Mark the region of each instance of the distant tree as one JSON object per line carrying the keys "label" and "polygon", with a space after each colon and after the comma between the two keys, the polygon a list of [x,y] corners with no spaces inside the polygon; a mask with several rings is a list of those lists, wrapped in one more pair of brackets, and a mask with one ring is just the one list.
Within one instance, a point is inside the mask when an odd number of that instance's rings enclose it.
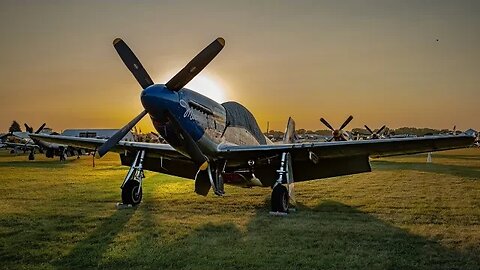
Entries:
{"label": "distant tree", "polygon": [[366,129],[360,128],[353,128],[352,131],[352,133],[357,134],[361,134],[366,135],[370,134]]}
{"label": "distant tree", "polygon": [[9,132],[20,132],[22,131],[20,125],[17,121],[14,120],[11,125],[9,129]]}
{"label": "distant tree", "polygon": [[331,136],[332,132],[331,130],[317,130],[316,129],[315,134],[325,136]]}
{"label": "distant tree", "polygon": [[296,132],[297,134],[302,135],[306,133],[306,130],[304,129],[298,129]]}
{"label": "distant tree", "polygon": [[395,134],[399,135],[402,134],[408,134],[412,135],[423,136],[427,134],[439,134],[440,132],[440,130],[433,129],[429,128],[422,128],[406,127],[402,127],[394,130]]}

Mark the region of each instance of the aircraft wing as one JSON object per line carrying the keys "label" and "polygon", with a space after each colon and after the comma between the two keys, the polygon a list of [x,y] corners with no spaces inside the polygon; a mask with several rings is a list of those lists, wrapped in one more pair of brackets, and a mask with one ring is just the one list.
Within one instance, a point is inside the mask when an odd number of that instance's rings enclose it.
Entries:
{"label": "aircraft wing", "polygon": [[255,162],[255,174],[261,176],[264,172],[265,177],[275,179],[275,171],[279,169],[280,162],[282,153],[290,153],[292,160],[295,181],[302,181],[371,171],[369,157],[378,157],[411,154],[445,150],[468,147],[473,144],[475,138],[467,135],[460,135],[456,136],[433,136],[410,138],[385,139],[354,141],[320,142],[293,144],[283,144],[248,146],[242,146],[226,145],[220,146],[220,158],[228,161],[227,166],[239,171],[243,168],[249,168],[248,162]]}
{"label": "aircraft wing", "polygon": [[8,148],[24,148],[26,149],[39,148],[38,145],[33,144],[29,143],[18,143],[6,142],[2,142],[3,146],[1,147]]}
{"label": "aircraft wing", "polygon": [[[293,170],[294,178],[296,182],[371,171],[369,157],[375,157],[422,153],[468,147],[473,144],[474,137],[465,135],[456,136],[432,136],[416,138],[407,138],[385,139],[358,141],[320,142],[293,144],[281,144],[250,146],[219,145],[217,159],[227,161],[225,167],[228,172],[238,172],[247,176],[251,176],[250,165],[251,160],[255,163],[254,174],[261,179],[266,179],[265,185],[271,185],[277,176],[275,172],[279,169],[282,153],[289,153],[293,161]],[[140,150],[146,150],[146,159],[143,167],[149,170],[187,178],[193,179],[198,169],[192,161],[167,144],[132,142],[120,141],[111,151],[119,153],[122,161],[122,165],[130,165],[134,156],[125,154],[129,152],[135,153]],[[31,134],[32,137],[43,141],[94,150],[104,143],[106,139],[86,138],[53,135]]]}
{"label": "aircraft wing", "polygon": [[[128,151],[136,152],[140,150],[146,150],[146,157],[158,157],[174,159],[178,159],[189,160],[189,159],[174,149],[174,148],[167,144],[139,142],[120,141],[111,151],[121,154]],[[33,138],[42,141],[70,146],[79,148],[88,149],[94,151],[104,143],[107,139],[87,138],[57,135],[35,134],[29,134]]]}
{"label": "aircraft wing", "polygon": [[380,157],[411,154],[439,151],[467,147],[473,144],[474,137],[467,135],[459,135],[457,136],[432,136],[409,138],[383,139],[372,140],[350,141],[316,142],[289,144],[257,145],[259,146],[246,146],[226,145],[220,146],[221,157],[227,159],[243,159],[254,158],[259,156],[276,154],[284,152],[288,152],[294,155],[308,154],[308,152],[313,152],[320,158],[332,158],[353,156],[364,155],[372,157]]}

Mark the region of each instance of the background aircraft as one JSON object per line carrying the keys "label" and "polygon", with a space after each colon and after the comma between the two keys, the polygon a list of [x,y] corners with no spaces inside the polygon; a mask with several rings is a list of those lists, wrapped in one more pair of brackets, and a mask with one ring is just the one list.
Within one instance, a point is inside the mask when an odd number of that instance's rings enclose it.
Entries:
{"label": "background aircraft", "polygon": [[286,129],[284,135],[282,142],[285,144],[298,142],[299,138],[295,129],[295,122],[290,116],[287,121]]}
{"label": "background aircraft", "polygon": [[[49,143],[35,138],[27,137],[33,134],[40,134],[44,129],[47,123],[43,123],[34,133],[34,128],[25,123],[26,132],[25,132],[27,136],[20,142],[4,142],[4,148],[9,148],[13,151],[21,150],[25,152],[29,152],[28,160],[35,160],[35,155],[37,151],[42,154],[44,154],[48,158],[53,158],[57,156],[62,161],[71,156],[77,156],[77,158],[81,155],[86,153],[85,149],[78,148],[60,144],[53,143]],[[57,133],[53,133],[52,135],[57,135]]]}
{"label": "background aircraft", "polygon": [[348,132],[343,130],[351,121],[354,117],[350,115],[340,127],[339,129],[334,129],[324,118],[320,118],[320,120],[326,127],[332,131],[332,137],[326,141],[346,141],[351,140],[351,136]]}
{"label": "background aircraft", "polygon": [[[34,143],[32,139],[28,135],[29,133],[33,133],[33,128],[24,123],[26,128],[26,132],[13,132],[6,134],[7,140],[3,144],[3,148],[10,149],[12,154],[18,152],[18,150],[23,151],[25,154],[28,150],[30,152],[29,156],[29,160],[33,160],[34,156],[35,150],[40,150],[40,147]],[[44,129],[45,123],[35,132],[37,134],[39,133]]]}
{"label": "background aircraft", "polygon": [[363,125],[370,134],[367,138],[368,139],[379,139],[384,137],[383,134],[384,131],[386,127],[385,125],[383,126],[379,129],[375,131],[372,131],[367,125]]}
{"label": "background aircraft", "polygon": [[[165,84],[155,84],[138,59],[124,41],[118,38],[112,42],[121,58],[142,88],[141,100],[144,110],[109,139],[81,138],[35,134],[30,135],[35,139],[96,150],[100,157],[111,151],[119,153],[122,165],[130,165],[130,169],[121,186],[123,204],[139,204],[142,198],[143,169],[145,169],[195,180],[195,192],[202,195],[207,195],[211,187],[216,195],[224,195],[224,184],[271,187],[272,191],[271,197],[272,211],[287,212],[290,198],[293,192],[293,181],[303,181],[371,171],[369,157],[417,153],[451,149],[470,146],[475,138],[466,135],[382,140],[319,142],[296,144],[272,144],[262,133],[253,115],[241,104],[234,102],[218,103],[184,86],[206,67],[223,48],[225,43],[224,38],[218,38],[203,50]],[[158,132],[169,144],[162,144],[120,141],[147,113]],[[321,121],[334,131],[334,139],[346,139],[340,131],[354,118],[350,116],[338,130],[334,130],[325,120]]]}

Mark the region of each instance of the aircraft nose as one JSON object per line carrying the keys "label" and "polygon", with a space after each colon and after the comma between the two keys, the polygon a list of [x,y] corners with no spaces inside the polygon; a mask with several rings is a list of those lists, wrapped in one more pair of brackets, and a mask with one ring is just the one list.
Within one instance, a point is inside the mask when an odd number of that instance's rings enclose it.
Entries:
{"label": "aircraft nose", "polygon": [[164,85],[153,85],[144,89],[141,94],[141,100],[142,104],[146,111],[150,114],[157,114],[162,112],[166,110],[172,104],[178,102],[177,94],[167,89],[166,89]]}

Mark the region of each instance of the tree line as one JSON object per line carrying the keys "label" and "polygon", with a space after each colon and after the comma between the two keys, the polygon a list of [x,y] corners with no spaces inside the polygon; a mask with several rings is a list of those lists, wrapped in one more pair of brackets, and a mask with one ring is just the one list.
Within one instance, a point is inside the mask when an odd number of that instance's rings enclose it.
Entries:
{"label": "tree line", "polygon": [[[395,129],[390,129],[386,128],[384,134],[390,134],[395,135],[406,134],[420,136],[435,134],[448,133],[453,131],[446,129],[419,128],[411,127],[403,127]],[[331,136],[332,131],[327,129],[319,130],[314,130],[299,129],[295,131],[299,135],[312,134],[324,136]],[[283,131],[269,130],[269,132],[264,134],[275,137],[279,137],[283,136],[284,132]],[[366,129],[360,128],[355,128],[350,131],[354,134],[363,134],[367,135],[370,134]]]}

